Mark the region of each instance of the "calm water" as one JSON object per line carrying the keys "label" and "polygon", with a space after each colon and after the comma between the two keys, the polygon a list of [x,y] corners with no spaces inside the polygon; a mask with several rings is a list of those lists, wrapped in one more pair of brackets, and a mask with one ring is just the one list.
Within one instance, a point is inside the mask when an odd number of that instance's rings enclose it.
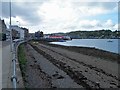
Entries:
{"label": "calm water", "polygon": [[[56,44],[68,46],[73,46],[88,47],[93,47],[104,50],[116,53],[120,53],[120,47],[119,49],[120,45],[120,40],[116,39],[72,39],[74,40],[63,42],[51,42],[52,44]],[[108,42],[108,41],[112,41],[113,42]]]}

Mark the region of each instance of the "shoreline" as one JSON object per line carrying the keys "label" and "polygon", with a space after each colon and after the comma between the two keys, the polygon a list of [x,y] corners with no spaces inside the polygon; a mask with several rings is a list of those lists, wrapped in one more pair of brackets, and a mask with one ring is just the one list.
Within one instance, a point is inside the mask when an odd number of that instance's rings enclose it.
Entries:
{"label": "shoreline", "polygon": [[[116,62],[112,62],[113,60],[112,61],[105,59],[99,57],[99,58],[92,55],[87,55],[83,54],[82,51],[80,53],[81,48],[73,47],[68,47],[56,45],[52,45],[47,42],[44,42],[32,41],[24,44],[25,54],[27,62],[25,66],[26,68],[25,76],[25,80],[24,80],[26,88],[32,88],[30,87],[39,88],[45,88],[43,87],[50,88],[91,88],[89,89],[96,88],[115,88],[119,87],[118,81],[120,81],[119,79],[118,70],[118,65],[120,65]],[[93,49],[86,48],[82,48],[83,51],[87,50],[87,51],[93,51]],[[101,53],[100,51],[95,49],[94,54],[97,50],[99,53],[97,54]],[[89,52],[85,53],[87,54]],[[94,79],[93,77],[94,75]]]}
{"label": "shoreline", "polygon": [[103,50],[95,48],[89,47],[84,47],[72,46],[68,46],[53,44],[48,43],[50,42],[42,41],[36,41],[43,44],[49,45],[53,47],[56,47],[65,49],[75,52],[83,54],[90,56],[96,57],[108,60],[108,59],[112,61],[116,61],[116,62],[120,63],[120,60],[118,60],[120,56],[120,54],[115,53]]}
{"label": "shoreline", "polygon": [[[116,62],[114,62],[108,59],[106,59],[95,57],[88,55],[82,54],[81,52],[77,53],[82,49],[77,48],[75,51],[75,47],[72,48],[72,50],[70,46],[71,52],[68,48],[67,50],[64,46],[57,46],[59,45],[53,46],[52,44],[52,46],[47,42],[48,43],[43,42],[39,43],[40,42],[31,42],[30,44],[34,49],[35,50],[41,55],[49,61],[55,66],[65,72],[66,72],[66,74],[70,76],[71,79],[79,85],[81,85],[86,88],[89,88],[96,87],[97,82],[99,82],[100,86],[101,87],[97,86],[100,88],[110,87],[114,87],[112,84],[111,79],[114,83],[115,81],[115,87],[118,87],[118,85],[117,81],[119,81],[118,74],[118,63]],[[89,51],[86,48],[84,48],[84,52],[85,50]],[[46,66],[47,62],[43,64],[44,66],[45,64]],[[94,78],[90,77],[92,76],[96,77]],[[91,51],[93,51],[94,50],[88,49]],[[100,51],[98,54],[101,53]],[[61,76],[65,77],[64,75]],[[107,83],[107,86],[103,86],[106,85]],[[93,52],[96,53],[96,51]],[[63,80],[63,79],[64,78],[60,79]],[[48,64],[47,66],[49,66]]]}

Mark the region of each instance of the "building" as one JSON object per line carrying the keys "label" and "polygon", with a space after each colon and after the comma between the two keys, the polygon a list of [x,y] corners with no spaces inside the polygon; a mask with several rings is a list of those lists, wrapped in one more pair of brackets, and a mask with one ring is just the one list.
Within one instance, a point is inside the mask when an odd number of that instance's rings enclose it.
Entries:
{"label": "building", "polygon": [[11,27],[12,31],[13,39],[18,39],[25,40],[29,39],[29,30],[26,28],[20,27],[16,25],[12,25]]}
{"label": "building", "polygon": [[13,36],[14,32],[17,36],[15,37],[19,36],[19,39],[24,40],[25,39],[24,36],[25,38],[24,32],[25,34],[24,30],[16,25],[12,25],[11,28],[13,32],[12,33]]}
{"label": "building", "polygon": [[10,30],[8,28],[6,31],[6,40],[9,41],[10,39]]}
{"label": "building", "polygon": [[19,39],[20,38],[20,34],[17,30],[13,29],[11,29],[12,31],[12,39],[14,40],[15,39]]}
{"label": "building", "polygon": [[0,40],[4,40],[2,41],[6,40],[6,37],[7,27],[3,19],[2,21],[0,18]]}
{"label": "building", "polygon": [[29,37],[29,30],[26,28],[21,27],[22,30],[23,28],[24,32],[24,38],[26,41]]}
{"label": "building", "polygon": [[3,19],[2,21],[0,18],[0,28],[2,33],[6,34],[7,27]]}
{"label": "building", "polygon": [[35,39],[35,33],[29,33],[29,39]]}
{"label": "building", "polygon": [[37,31],[39,32],[35,32],[35,39],[42,39],[43,37],[44,36],[42,31]]}
{"label": "building", "polygon": [[[16,39],[26,40],[29,36],[29,32],[27,28],[22,28],[16,25],[12,25],[11,28],[12,34],[12,38],[13,40]],[[0,18],[0,40],[10,40],[10,29],[7,29],[7,27],[4,21],[5,20],[1,20]]]}

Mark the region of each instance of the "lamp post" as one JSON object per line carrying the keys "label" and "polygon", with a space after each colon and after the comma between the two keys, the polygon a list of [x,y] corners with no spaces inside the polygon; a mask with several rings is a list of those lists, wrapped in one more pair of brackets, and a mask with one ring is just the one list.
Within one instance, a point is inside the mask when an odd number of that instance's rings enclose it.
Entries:
{"label": "lamp post", "polygon": [[12,40],[12,35],[11,22],[11,0],[10,0],[9,4],[10,14],[10,22],[8,23],[10,23],[9,27],[10,31],[10,35],[11,47],[11,53],[12,51],[12,47],[13,49],[12,45],[13,41]]}

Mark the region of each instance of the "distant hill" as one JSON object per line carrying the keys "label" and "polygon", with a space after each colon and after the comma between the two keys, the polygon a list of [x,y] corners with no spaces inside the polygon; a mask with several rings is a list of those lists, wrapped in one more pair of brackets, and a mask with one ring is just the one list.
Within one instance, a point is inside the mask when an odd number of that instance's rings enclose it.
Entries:
{"label": "distant hill", "polygon": [[102,39],[107,38],[107,39],[110,38],[120,38],[120,31],[115,30],[117,31],[105,30],[96,30],[94,31],[74,31],[66,33],[66,35],[67,35],[74,39],[82,39],[80,38],[87,39],[100,38]]}

